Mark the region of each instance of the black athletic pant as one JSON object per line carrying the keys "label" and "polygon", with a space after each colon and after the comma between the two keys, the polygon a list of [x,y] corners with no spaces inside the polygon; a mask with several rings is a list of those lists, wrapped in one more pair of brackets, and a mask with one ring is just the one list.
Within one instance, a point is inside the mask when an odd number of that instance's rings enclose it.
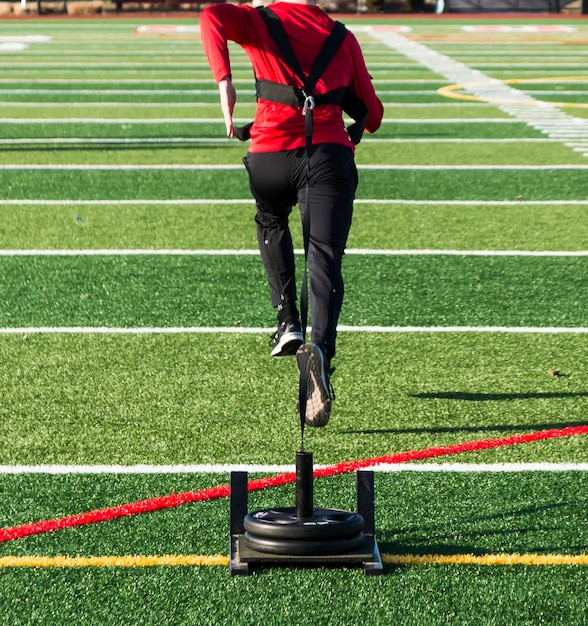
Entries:
{"label": "black athletic pant", "polygon": [[306,211],[310,211],[310,235],[308,257],[310,280],[311,341],[325,346],[330,358],[335,354],[336,329],[343,301],[344,286],[341,271],[342,260],[352,219],[353,203],[358,181],[352,150],[340,144],[322,144],[313,147],[310,159],[310,173],[307,199],[307,158],[305,149],[266,153],[250,153],[243,159],[249,175],[251,191],[257,204],[256,222],[259,247],[270,287],[272,305],[278,308],[278,320],[291,321],[299,314],[296,306],[297,292],[293,245],[288,222],[293,205],[298,203],[303,220]]}

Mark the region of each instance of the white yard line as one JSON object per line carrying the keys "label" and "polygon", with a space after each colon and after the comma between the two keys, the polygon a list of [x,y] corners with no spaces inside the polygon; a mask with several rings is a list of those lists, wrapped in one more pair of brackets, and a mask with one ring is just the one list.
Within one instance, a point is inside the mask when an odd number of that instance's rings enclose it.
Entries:
{"label": "white yard line", "polygon": [[104,144],[108,145],[112,144],[129,145],[146,145],[146,146],[158,144],[205,144],[209,145],[234,143],[234,139],[221,137],[217,138],[168,138],[164,137],[160,138],[89,138],[78,137],[74,138],[26,138],[0,139],[0,145],[74,145],[78,144],[82,146],[96,144],[100,145]]}
{"label": "white yard line", "polygon": [[[54,257],[95,256],[258,256],[260,252],[256,249],[162,249],[0,249],[0,257],[43,256]],[[351,248],[346,250],[346,255],[357,256],[458,256],[503,257],[588,257],[588,251],[583,250],[575,251],[543,251],[507,250],[411,249],[357,249]],[[295,254],[304,255],[304,249],[295,249]]]}
{"label": "white yard line", "polygon": [[[83,95],[134,95],[138,96],[153,95],[209,95],[218,97],[218,89],[137,89],[133,90],[125,89],[43,89],[24,88],[20,89],[0,89],[0,95],[68,95],[72,96]],[[378,89],[378,96],[395,95],[435,95],[436,91],[434,88],[427,90],[388,90]],[[249,89],[239,89],[239,96],[255,96],[255,90]],[[62,104],[67,107],[67,102]],[[440,81],[436,81],[437,86]]]}
{"label": "white yard line", "polygon": [[[0,199],[0,205],[13,206],[120,206],[124,205],[131,206],[139,205],[150,206],[201,205],[225,205],[229,204],[244,205],[253,205],[253,199],[197,198],[193,199],[113,199],[109,200],[99,199],[82,200],[60,199],[49,200],[43,199]],[[504,201],[484,200],[426,200],[365,198],[355,200],[354,204],[425,206],[532,206],[583,206],[588,205],[588,200],[563,200],[555,198],[550,200],[508,200]]]}
{"label": "white yard line", "polygon": [[[254,201],[250,199],[210,199],[194,198],[196,199],[149,199],[139,200],[135,199],[93,200],[79,200],[61,199],[53,200],[41,199],[37,200],[23,199],[0,199],[0,205],[17,206],[23,205],[46,206],[121,206],[125,205],[129,206],[140,205],[165,206],[184,205],[241,204],[251,205]],[[553,204],[552,200],[549,204]]]}
{"label": "white yard line", "polygon": [[[238,170],[245,171],[242,164],[106,164],[0,164],[0,171],[5,170],[38,170],[109,171],[173,170],[211,170],[215,171]],[[469,171],[492,171],[496,170],[515,171],[523,170],[536,171],[565,170],[588,170],[588,164],[519,165],[496,165],[492,164],[472,165],[457,165],[453,164],[431,165],[399,164],[387,164],[365,165],[357,164],[358,170],[394,171],[398,170],[423,171],[452,171],[456,170]]]}
{"label": "white yard line", "polygon": [[[224,474],[236,471],[267,474],[276,473],[295,472],[295,466],[288,464],[189,464],[155,465],[146,464],[134,465],[41,465],[0,465],[0,475],[46,474],[53,475],[84,474],[134,474],[138,475],[151,474]],[[467,463],[414,463],[381,464],[370,466],[373,471],[386,473],[395,472],[460,473],[495,473],[588,471],[588,463],[497,463],[493,464]],[[316,465],[314,469],[324,469],[326,465]]]}
{"label": "white yard line", "polygon": [[[84,117],[76,118],[68,118],[64,117],[58,118],[12,118],[0,118],[0,123],[7,124],[39,125],[52,124],[105,124],[128,125],[136,124],[149,125],[154,125],[178,123],[183,124],[200,124],[223,123],[222,118],[184,117],[186,118],[178,117],[164,118],[160,117],[154,118],[107,118],[109,117],[95,118]],[[234,122],[238,124],[250,121],[248,118],[234,118]]]}
{"label": "white yard line", "polygon": [[[2,249],[0,252],[0,257],[25,256],[54,256],[58,257],[63,256],[255,256],[259,255],[259,251],[255,249],[246,249],[242,250],[230,249],[220,249],[216,250],[206,249],[95,249],[55,249],[51,250],[47,249],[28,249],[14,250]],[[303,254],[303,250],[296,250],[297,253]]]}
{"label": "white yard line", "polygon": [[588,327],[523,327],[483,326],[391,326],[387,327],[383,326],[342,326],[337,327],[339,331],[344,332],[387,333],[496,333],[515,334],[526,333],[549,334],[584,334],[588,333]]}
{"label": "white yard line", "polygon": [[[88,335],[92,334],[111,335],[185,334],[263,334],[275,331],[275,327],[243,327],[237,326],[225,327],[93,327],[75,326],[77,327],[10,327],[0,328],[0,335],[64,334],[68,335],[75,334]],[[490,333],[519,334],[569,334],[576,335],[588,333],[588,327],[512,327],[490,326],[352,326],[341,325],[336,329],[341,332],[380,333]]]}
{"label": "white yard line", "polygon": [[[72,108],[92,108],[93,110],[101,108],[155,108],[164,109],[183,108],[206,107],[215,107],[219,104],[215,102],[189,101],[191,102],[127,102],[111,101],[103,102],[99,101],[81,102],[39,102],[2,100],[0,103],[1,107],[30,108],[55,108],[60,110]],[[254,108],[256,104],[252,102],[250,106]],[[454,103],[463,105],[465,103]]]}
{"label": "white yard line", "polygon": [[[370,34],[391,48],[442,76],[452,83],[461,85],[470,93],[486,102],[495,102],[500,109],[512,116],[515,120],[527,123],[531,127],[544,133],[550,137],[554,137],[554,131],[560,131],[564,128],[570,131],[570,137],[575,139],[588,138],[588,119],[575,117],[563,112],[553,105],[533,98],[527,93],[505,84],[500,80],[489,77],[480,71],[433,50],[424,45],[393,32],[376,29]],[[582,151],[586,149],[566,142],[564,136],[561,143],[577,151]]]}
{"label": "white yard line", "polygon": [[[149,62],[126,62],[117,63],[113,60],[109,62],[97,62],[89,56],[87,62],[73,62],[69,61],[61,63],[47,61],[35,63],[17,62],[10,65],[7,70],[18,70],[23,69],[44,71],[49,69],[59,70],[60,73],[64,73],[69,69],[75,70],[80,68],[109,69],[118,72],[130,69],[151,70],[161,72],[170,69],[181,69],[196,70],[205,75],[206,79],[210,80],[211,73],[207,62],[178,61],[157,63]],[[413,63],[399,62],[377,62],[369,64],[370,70],[376,68],[381,69],[398,68],[422,70]],[[528,67],[540,67],[544,69],[550,66],[557,67],[584,67],[581,63],[568,63],[562,62],[543,65],[528,62]],[[234,72],[239,69],[250,72],[252,67],[246,63],[231,63],[231,68]],[[10,82],[11,78],[5,78],[2,82]],[[489,63],[490,67],[502,65]],[[168,55],[164,52],[160,54],[164,57]],[[135,80],[147,81],[145,78]],[[187,56],[185,52],[182,56]],[[67,79],[58,79],[62,81]],[[44,76],[41,80],[45,80]],[[77,79],[82,81],[85,79]]]}
{"label": "white yard line", "polygon": [[[109,146],[120,145],[129,146],[184,145],[188,146],[199,145],[218,145],[235,144],[234,139],[218,137],[150,138],[98,138],[69,137],[65,138],[18,138],[0,139],[0,146],[23,145],[41,145],[45,146],[56,145],[76,145],[82,148],[88,145],[102,145]],[[385,138],[370,137],[362,139],[362,144],[457,144],[461,145],[466,144],[538,144],[561,143],[561,138],[462,138],[457,137],[451,138]]]}
{"label": "white yard line", "polygon": [[[196,82],[216,86],[216,83],[210,74],[205,78],[199,77],[177,78],[159,77],[137,78],[70,78],[24,77],[0,78],[0,85],[26,84],[30,83],[48,85],[138,85],[155,83],[165,85],[191,85]],[[396,79],[392,78],[384,78],[375,80],[378,85],[386,85],[407,84],[411,85],[430,84],[439,85],[442,81],[437,78]],[[254,85],[254,80],[251,76],[242,78],[233,78],[233,84],[242,85],[246,88]],[[416,71],[423,70],[421,66],[415,64],[408,66]],[[245,93],[244,89],[238,89],[238,94]],[[162,71],[165,72],[165,66],[162,66]],[[3,93],[5,90],[0,88]]]}
{"label": "white yard line", "polygon": [[[142,97],[147,96],[208,96],[218,97],[218,89],[110,89],[35,89],[31,88],[13,89],[0,89],[0,97],[7,95],[34,95],[45,96],[49,95],[72,96],[84,95],[115,96],[125,95]],[[378,95],[386,105],[385,96],[427,96],[436,95],[437,91],[434,87],[427,90],[378,89]],[[239,92],[239,96],[255,96],[255,91],[241,88]],[[399,105],[408,106],[414,104],[408,101]],[[216,104],[216,99],[206,104],[211,105]],[[69,105],[68,102],[62,102],[61,105],[65,107]],[[571,94],[585,94],[581,92],[567,92]],[[97,107],[103,102],[99,101],[94,103]],[[559,94],[568,95],[564,92],[553,92]],[[448,106],[443,103],[437,103],[442,106]],[[162,105],[166,102],[156,103]],[[545,94],[549,92],[541,91]]]}
{"label": "white yard line", "polygon": [[[62,110],[69,108],[90,108],[94,109],[114,107],[141,108],[160,108],[164,109],[175,108],[212,107],[218,106],[218,102],[204,102],[200,101],[182,102],[131,102],[109,101],[105,102],[101,101],[81,102],[40,102],[0,100],[0,105],[21,108],[25,107],[30,108],[57,108]],[[391,101],[382,103],[387,106],[418,108],[447,108],[451,107],[451,109],[469,107],[475,106],[476,108],[483,107],[494,106],[489,104],[461,102],[457,101],[453,102],[418,103]],[[255,108],[255,103],[251,102],[247,105]],[[438,84],[439,81],[434,81]]]}
{"label": "white yard line", "polygon": [[[197,81],[193,78],[104,78],[49,78],[45,77],[41,78],[36,77],[32,78],[23,77],[25,78],[0,78],[0,85],[7,84],[26,84],[28,83],[58,85],[73,85],[77,84],[108,85],[118,84],[125,85],[136,85],[157,83],[162,84],[174,85],[193,84]],[[245,78],[243,79],[234,79],[232,83],[251,85],[254,80]],[[206,83],[212,85],[217,85],[211,75],[206,79],[198,78],[198,83]],[[218,95],[218,88],[216,91]]]}
{"label": "white yard line", "polygon": [[[103,62],[95,62],[96,57],[85,51],[76,52],[68,50],[67,54],[74,55],[78,58],[85,56],[88,58],[87,62],[78,61],[74,62],[70,61],[61,63],[53,61],[40,61],[36,63],[32,63],[25,61],[12,63],[10,67],[4,69],[13,71],[22,69],[33,70],[58,70],[62,73],[70,69],[111,69],[117,71],[123,71],[129,69],[151,70],[160,72],[170,68],[179,69],[198,70],[205,74],[206,78],[211,78],[208,63],[200,61],[179,61],[175,60],[158,64],[151,61],[126,61],[117,64],[115,60]],[[586,69],[585,63],[570,61],[538,62],[526,61],[516,63],[516,71],[522,68],[543,71],[567,69]],[[370,62],[370,56],[379,57],[379,54],[365,55],[370,73],[375,69],[412,69],[419,71],[423,69],[413,63],[399,62]],[[513,63],[489,60],[483,60],[472,58],[467,63],[473,67],[488,69],[513,69]],[[188,52],[170,53],[164,51],[158,54],[158,58],[163,57],[189,57]],[[250,65],[246,63],[231,63],[231,69],[236,70],[250,71]],[[138,54],[133,51],[128,57],[149,56],[153,59],[153,51],[150,56],[146,53]],[[389,79],[398,82],[411,82],[418,79]],[[98,51],[94,53],[104,58],[104,51]],[[431,82],[439,82],[435,79],[422,79]],[[473,57],[472,53],[468,52],[465,57]],[[119,58],[123,54],[127,56],[126,52],[117,54]],[[9,82],[11,78],[6,78],[4,82]],[[116,56],[116,53],[105,56]],[[550,50],[549,55],[553,54]]]}
{"label": "white yard line", "polygon": [[[445,54],[462,56],[461,62],[463,62],[470,57],[503,57],[508,58],[515,54],[517,55],[517,58],[523,57],[532,57],[527,48],[525,43],[525,47],[517,47],[509,45],[508,49],[508,53],[501,49],[495,50],[450,50],[445,50]],[[549,49],[549,57],[562,57],[573,58],[581,56],[588,56],[588,51],[583,51],[575,50],[571,52],[567,50],[559,50]],[[446,45],[439,42],[435,45]],[[513,67],[512,61],[509,66]]]}
{"label": "white yard line", "polygon": [[[197,70],[203,70],[207,72],[207,78],[211,77],[208,62],[187,61],[183,62],[174,61],[166,62],[160,57],[173,56],[164,52],[156,55],[160,62],[156,64],[152,61],[140,62],[118,62],[122,54],[118,53],[118,61],[114,59],[108,62],[97,62],[95,57],[88,55],[87,62],[73,61],[54,62],[50,61],[39,61],[34,63],[26,62],[14,62],[4,70],[42,70],[55,69],[63,72],[72,69],[110,69],[117,71],[128,69],[151,69],[159,71],[170,69],[183,68]],[[245,63],[231,63],[232,69],[250,70],[250,65]],[[77,54],[76,58],[86,55],[86,52]],[[67,54],[74,56],[75,52],[69,50]],[[104,59],[104,54],[101,50],[98,54]],[[11,78],[6,78],[3,82],[10,82]],[[150,58],[153,59],[154,52],[151,52]],[[180,56],[187,57],[186,52]],[[385,68],[385,63],[380,65]]]}
{"label": "white yard line", "polygon": [[517,73],[520,68],[533,68],[542,72],[551,68],[581,68],[582,70],[586,69],[586,63],[568,62],[563,61],[553,62],[509,62],[479,62],[475,61],[468,64],[477,69],[478,68],[492,69],[497,68],[506,68],[512,70],[516,68]]}
{"label": "white yard line", "polygon": [[[220,137],[216,138],[189,137],[179,138],[97,138],[70,137],[66,138],[22,138],[0,139],[0,145],[72,145],[111,144],[134,145],[175,144],[205,144],[209,145],[230,143],[236,145],[234,139]],[[481,144],[554,143],[561,143],[561,139],[557,138],[430,138],[387,138],[367,137],[362,139],[362,144],[430,144],[434,143]]]}
{"label": "white yard line", "polygon": [[[472,250],[438,249],[391,250],[385,249],[348,249],[345,254],[352,255],[369,255],[412,256],[479,256],[486,257],[490,256],[507,257],[579,257],[588,256],[588,251],[583,250],[579,251],[537,251],[515,250]],[[303,254],[303,250],[299,250],[298,253]]]}
{"label": "white yard line", "polygon": [[[154,125],[180,123],[185,124],[202,124],[223,123],[223,119],[219,117],[209,118],[198,117],[138,118],[110,118],[106,117],[96,118],[85,117],[73,118],[60,117],[56,118],[39,118],[11,117],[9,118],[0,118],[0,123],[7,124],[39,125],[52,124],[133,124]],[[512,124],[521,122],[511,118],[489,117],[491,118],[384,118],[381,123],[400,124],[434,124],[460,124],[481,123],[485,124],[500,123]],[[249,122],[250,118],[240,118],[234,117],[233,121],[240,124]]]}
{"label": "white yard line", "polygon": [[[0,89],[0,95],[67,95],[71,96],[84,95],[134,95],[138,96],[153,95],[163,95],[167,96],[172,95],[189,95],[200,96],[205,95],[218,96],[218,89],[146,89],[138,89],[134,90],[124,89],[24,89]],[[254,96],[256,90],[239,89],[239,95],[245,95]],[[59,103],[66,107],[68,103]],[[431,94],[430,90],[422,93]]]}

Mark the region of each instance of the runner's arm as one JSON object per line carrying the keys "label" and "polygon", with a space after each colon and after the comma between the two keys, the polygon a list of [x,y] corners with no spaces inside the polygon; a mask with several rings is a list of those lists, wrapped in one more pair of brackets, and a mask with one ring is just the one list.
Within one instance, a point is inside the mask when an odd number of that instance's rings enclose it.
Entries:
{"label": "runner's arm", "polygon": [[361,48],[354,35],[349,32],[348,37],[352,52],[353,60],[353,65],[348,89],[361,99],[367,107],[368,113],[366,125],[366,129],[369,133],[373,133],[380,127],[383,116],[383,106],[375,91],[371,78],[367,69]]}

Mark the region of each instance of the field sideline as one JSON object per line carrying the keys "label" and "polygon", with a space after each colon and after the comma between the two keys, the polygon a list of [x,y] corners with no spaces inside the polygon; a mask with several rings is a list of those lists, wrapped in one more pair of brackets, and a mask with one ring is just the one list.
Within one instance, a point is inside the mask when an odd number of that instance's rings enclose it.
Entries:
{"label": "field sideline", "polygon": [[[359,568],[257,568],[251,577],[230,577],[228,483],[231,470],[250,473],[249,510],[293,505],[293,458],[301,442],[296,413],[296,365],[289,359],[269,359],[267,343],[275,323],[257,250],[252,204],[241,160],[248,146],[226,139],[215,88],[200,47],[197,17],[126,15],[118,19],[0,19],[0,383],[0,621],[12,626],[75,624],[304,624],[497,624],[586,624],[588,541],[587,353],[588,349],[588,183],[588,77],[585,73],[587,19],[544,16],[338,17],[356,32],[386,111],[382,129],[357,147],[360,182],[345,267],[346,299],[340,322],[333,416],[326,429],[306,429],[304,446],[314,452],[316,505],[355,509],[355,471],[375,468],[377,540],[385,567],[383,577],[366,577]],[[250,121],[254,108],[251,72],[242,51],[231,46],[239,121]],[[295,210],[291,221],[299,261],[303,244]]]}

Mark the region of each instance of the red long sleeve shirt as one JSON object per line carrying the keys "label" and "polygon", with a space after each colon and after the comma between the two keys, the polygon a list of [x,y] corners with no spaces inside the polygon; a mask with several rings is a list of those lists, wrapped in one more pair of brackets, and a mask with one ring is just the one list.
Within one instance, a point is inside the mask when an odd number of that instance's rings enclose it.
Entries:
{"label": "red long sleeve shirt", "polygon": [[[202,14],[200,23],[202,43],[215,80],[219,82],[231,74],[227,41],[236,42],[244,49],[252,65],[256,78],[301,87],[301,82],[285,63],[262,18],[257,10],[247,5],[223,4],[210,5]],[[346,87],[363,100],[368,110],[366,130],[373,133],[379,128],[383,114],[383,106],[375,92],[358,42],[352,33],[348,32],[342,45],[313,90],[313,94],[321,94],[340,87]],[[334,21],[318,6],[284,2],[278,2],[270,6],[282,23],[292,47],[304,72],[309,73],[312,64],[334,25]],[[269,152],[300,148],[305,146],[304,121],[301,109],[259,99],[251,132],[250,152]],[[313,143],[338,143],[354,148],[345,129],[341,107],[334,105],[317,105],[313,112]]]}

